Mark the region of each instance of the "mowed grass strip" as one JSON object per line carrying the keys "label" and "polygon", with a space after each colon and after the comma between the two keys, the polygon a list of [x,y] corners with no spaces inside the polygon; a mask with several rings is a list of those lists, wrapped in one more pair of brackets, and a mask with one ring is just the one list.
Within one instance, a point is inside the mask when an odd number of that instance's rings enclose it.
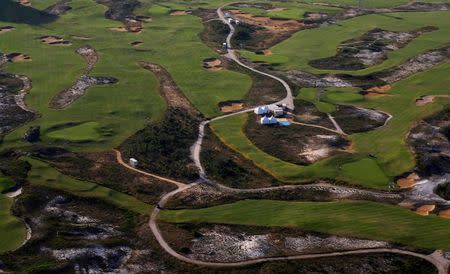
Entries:
{"label": "mowed grass strip", "polygon": [[26,238],[26,226],[22,221],[15,217],[11,215],[11,210],[13,199],[6,196],[0,194],[0,253],[1,253],[13,250],[19,247],[23,243]]}
{"label": "mowed grass strip", "polygon": [[131,196],[90,182],[78,180],[62,174],[58,171],[50,166],[48,164],[38,160],[30,158],[23,158],[33,166],[29,174],[29,181],[33,184],[41,185],[47,187],[61,190],[77,196],[91,198],[99,199],[116,206],[122,208],[144,215],[146,215],[150,213],[153,207]]}
{"label": "mowed grass strip", "polygon": [[86,122],[75,126],[53,131],[51,131],[46,135],[50,138],[56,139],[60,139],[72,141],[93,141],[98,140],[102,136],[98,133],[97,128],[99,124],[95,122]]}
{"label": "mowed grass strip", "polygon": [[266,200],[247,200],[234,203],[202,209],[190,210],[163,211],[160,216],[161,221],[180,223],[211,223],[234,224],[264,226],[297,227],[310,231],[378,240],[382,240],[420,248],[450,250],[450,220],[434,216],[421,216],[406,209],[395,206],[371,202],[342,201],[338,202],[290,202]]}

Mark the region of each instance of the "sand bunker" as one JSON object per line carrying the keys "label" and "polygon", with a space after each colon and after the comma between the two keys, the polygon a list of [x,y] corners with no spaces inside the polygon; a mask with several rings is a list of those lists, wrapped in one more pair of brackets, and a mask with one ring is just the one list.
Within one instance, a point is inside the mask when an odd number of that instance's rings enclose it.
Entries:
{"label": "sand bunker", "polygon": [[112,28],[109,29],[115,32],[127,32],[127,29],[124,27],[114,27]]}
{"label": "sand bunker", "polygon": [[234,17],[240,21],[249,24],[253,25],[257,25],[264,28],[272,31],[276,31],[278,34],[287,32],[291,32],[300,29],[305,25],[303,23],[296,20],[283,19],[251,15],[253,14],[244,13],[239,10],[229,10],[229,12],[233,13]]}
{"label": "sand bunker", "polygon": [[401,188],[410,188],[414,186],[416,182],[420,179],[418,175],[415,173],[411,173],[405,178],[398,179],[396,183]]}
{"label": "sand bunker", "polygon": [[258,51],[257,50],[256,54],[261,55],[268,56],[272,55],[272,51],[269,49],[266,49]]}
{"label": "sand bunker", "polygon": [[31,4],[29,0],[19,0],[19,3],[24,6],[31,6]]}
{"label": "sand bunker", "polygon": [[27,62],[32,61],[31,57],[27,55],[19,53],[11,53],[6,56],[9,62],[15,63],[22,62]]}
{"label": "sand bunker", "polygon": [[138,20],[134,19],[126,19],[125,26],[125,27],[128,32],[139,33],[141,32],[143,28],[142,26],[142,22]]}
{"label": "sand bunker", "polygon": [[42,43],[50,45],[55,45],[68,46],[72,45],[70,41],[64,40],[62,37],[58,36],[43,36],[38,38],[42,41]]}
{"label": "sand bunker", "polygon": [[0,27],[0,34],[3,33],[9,32],[15,30],[15,28],[11,26],[3,26],[5,27]]}
{"label": "sand bunker", "polygon": [[136,41],[129,43],[134,47],[138,47],[142,45],[144,43],[141,41]]}
{"label": "sand bunker", "polygon": [[185,15],[192,14],[192,11],[190,10],[177,10],[170,12],[171,17],[172,16]]}
{"label": "sand bunker", "polygon": [[203,61],[203,67],[209,70],[214,71],[222,70],[223,69],[222,65],[222,61],[220,59],[214,58],[208,58],[204,60]]}
{"label": "sand bunker", "polygon": [[445,209],[447,210],[441,210],[438,215],[438,216],[446,218],[450,218],[450,209]]}
{"label": "sand bunker", "polygon": [[450,98],[450,95],[426,95],[428,96],[423,96],[416,100],[416,106],[424,106],[428,104],[433,102],[435,98]]}
{"label": "sand bunker", "polygon": [[226,101],[224,102],[220,102],[219,105],[220,110],[225,113],[228,113],[240,110],[243,108],[244,104],[243,102],[239,101]]}
{"label": "sand bunker", "polygon": [[431,212],[435,209],[435,205],[423,205],[421,206],[416,209],[416,213],[423,216],[428,216],[430,213]]}
{"label": "sand bunker", "polygon": [[93,38],[86,36],[76,35],[72,35],[71,38],[77,40],[90,40]]}

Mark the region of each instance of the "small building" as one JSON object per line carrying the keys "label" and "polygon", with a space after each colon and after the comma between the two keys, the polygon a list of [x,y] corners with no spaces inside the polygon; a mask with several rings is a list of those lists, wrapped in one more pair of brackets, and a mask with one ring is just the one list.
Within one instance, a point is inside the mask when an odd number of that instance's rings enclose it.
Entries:
{"label": "small building", "polygon": [[232,15],[228,12],[225,12],[224,16],[226,17],[224,18],[230,18],[231,16]]}
{"label": "small building", "polygon": [[130,166],[135,167],[139,166],[138,165],[138,160],[134,158],[130,158],[129,161]]}
{"label": "small building", "polygon": [[277,105],[271,105],[270,104],[269,109],[274,115],[275,116],[280,116],[284,115],[284,111],[283,107],[281,107]]}
{"label": "small building", "polygon": [[269,111],[269,107],[267,106],[260,106],[262,107],[257,107],[254,109],[254,113],[258,115],[263,115],[268,113]]}
{"label": "small building", "polygon": [[268,117],[269,116],[265,116],[260,119],[260,123],[263,125],[270,125],[277,124],[278,122],[276,118],[272,116]]}
{"label": "small building", "polygon": [[223,44],[223,48],[227,49],[227,47],[228,47],[226,42],[223,42],[222,46]]}

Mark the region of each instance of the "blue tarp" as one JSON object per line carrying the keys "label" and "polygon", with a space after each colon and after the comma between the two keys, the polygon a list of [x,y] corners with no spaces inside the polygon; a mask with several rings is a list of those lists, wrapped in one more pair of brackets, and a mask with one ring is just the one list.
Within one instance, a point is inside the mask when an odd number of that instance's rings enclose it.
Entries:
{"label": "blue tarp", "polygon": [[288,121],[282,121],[278,123],[282,126],[288,126],[292,124]]}

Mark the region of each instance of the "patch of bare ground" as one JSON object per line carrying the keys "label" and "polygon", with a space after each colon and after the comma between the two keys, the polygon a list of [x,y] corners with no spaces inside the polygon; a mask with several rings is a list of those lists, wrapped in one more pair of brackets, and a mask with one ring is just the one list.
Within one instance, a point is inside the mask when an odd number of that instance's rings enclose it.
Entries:
{"label": "patch of bare ground", "polygon": [[303,100],[295,100],[294,102],[295,106],[295,110],[293,114],[293,120],[297,122],[308,124],[313,124],[325,127],[332,129],[334,128],[333,123],[329,119],[326,113],[321,112],[316,108],[314,104]]}
{"label": "patch of bare ground", "polygon": [[168,14],[172,16],[185,15],[192,14],[192,11],[190,10],[173,10]]}
{"label": "patch of bare ground", "polygon": [[346,134],[351,134],[361,132],[369,131],[380,127],[384,125],[389,117],[387,114],[376,110],[365,108],[347,105],[337,105],[336,108],[337,110],[334,112],[332,114],[336,121],[340,126]]}
{"label": "patch of bare ground", "polygon": [[41,36],[39,38],[42,43],[50,45],[54,45],[69,46],[73,44],[69,41],[63,39],[62,37],[58,36]]}
{"label": "patch of bare ground", "polygon": [[70,87],[62,91],[52,98],[48,105],[52,108],[61,109],[66,108],[86,93],[87,89],[95,85],[102,85],[113,84],[119,81],[115,78],[111,77],[92,77],[87,75],[91,72],[98,59],[97,53],[94,48],[87,46],[79,48],[75,51],[80,55],[86,60],[86,64],[85,73],[78,78],[76,82]]}
{"label": "patch of bare ground", "polygon": [[200,8],[193,11],[192,15],[194,15],[202,19],[203,27],[204,25],[203,31],[199,35],[204,44],[213,49],[217,52],[223,54],[227,53],[223,46],[223,42],[225,41],[226,37],[229,32],[228,26],[218,19],[216,10],[212,9],[204,9]]}
{"label": "patch of bare ground", "polygon": [[204,261],[217,262],[233,262],[268,257],[285,256],[312,253],[317,253],[349,250],[361,248],[377,248],[390,246],[385,242],[357,239],[304,232],[299,229],[289,228],[272,228],[248,226],[222,225],[194,224],[184,224],[176,225],[164,223],[161,225],[177,236],[175,237],[168,235],[173,243],[173,247],[191,258]]}
{"label": "patch of bare ground", "polygon": [[412,1],[408,3],[407,4],[398,6],[393,8],[394,11],[439,11],[450,10],[450,3],[432,3],[417,1]]}
{"label": "patch of bare ground", "polygon": [[242,101],[234,100],[231,100],[227,101],[219,102],[219,107],[222,113],[230,113],[241,110],[244,108],[244,104]]}
{"label": "patch of bare ground", "polygon": [[[171,209],[201,208],[231,203],[247,199],[253,199],[257,200],[262,199],[273,200],[296,201],[319,201],[323,202],[341,200],[358,200],[371,201],[396,205],[404,200],[404,194],[400,193],[378,191],[371,190],[357,189],[350,186],[346,186],[340,182],[319,181],[315,183],[296,185],[290,185],[267,187],[257,182],[253,185],[239,185],[236,187],[245,187],[246,189],[229,188],[218,184],[199,184],[192,187],[185,191],[178,193],[167,202],[164,208]],[[272,183],[268,178],[266,184]],[[274,181],[272,185],[278,184]]]}
{"label": "patch of bare ground", "polygon": [[323,129],[312,127],[305,128],[294,124],[288,127],[284,127],[277,125],[260,125],[258,117],[251,115],[245,127],[245,134],[257,147],[269,154],[282,160],[293,163],[303,165],[307,165],[315,162],[343,152],[348,148],[350,142],[342,136]]}
{"label": "patch of bare ground", "polygon": [[447,210],[441,210],[438,215],[441,217],[446,218],[450,218],[450,209],[445,209]]}
{"label": "patch of bare ground", "polygon": [[24,97],[31,90],[31,82],[26,76],[20,76],[2,72],[0,72],[0,141],[6,133],[23,124],[34,119],[38,115],[29,109],[28,109],[24,101]]}
{"label": "patch of bare ground", "polygon": [[[146,218],[94,199],[81,198],[62,192],[31,184],[24,187],[24,192],[16,201],[13,211],[26,220],[33,232],[32,238],[26,245],[15,251],[0,255],[1,269],[7,272],[86,273],[104,273],[108,272],[127,273],[141,273],[147,271],[158,273],[163,272],[174,273],[173,269],[157,255],[159,251],[157,246],[152,244],[147,234],[140,233],[141,227],[145,224]],[[42,261],[47,263],[43,266]]]}
{"label": "patch of bare ground", "polygon": [[408,32],[399,32],[389,31],[377,28],[370,31],[358,38],[345,41],[338,47],[336,55],[320,59],[313,60],[309,62],[311,66],[322,69],[351,70],[358,70],[381,63],[382,62],[387,59],[388,53],[404,47],[411,41],[422,34],[436,30],[436,27],[426,27]]}
{"label": "patch of bare ground", "polygon": [[371,87],[367,89],[360,92],[360,94],[370,97],[391,96],[393,95],[389,94],[388,95],[388,91],[392,88],[391,87],[390,85],[383,85],[381,86],[377,86]]}
{"label": "patch of bare ground", "polygon": [[72,9],[73,8],[69,6],[68,3],[71,0],[59,0],[58,2],[44,9],[44,13],[45,12],[52,15],[56,15],[56,16],[65,14],[68,11]]}
{"label": "patch of bare ground", "polygon": [[15,27],[11,26],[2,26],[4,27],[0,27],[0,34],[8,32],[16,30],[15,29]]}
{"label": "patch of bare ground", "polygon": [[162,66],[152,63],[142,61],[140,63],[141,67],[150,71],[155,74],[158,79],[160,83],[160,93],[165,99],[170,108],[179,108],[189,112],[191,115],[196,116],[200,115],[200,113],[191,103],[179,88],[171,77],[169,73]]}
{"label": "patch of bare ground", "polygon": [[282,76],[285,77],[294,84],[300,87],[312,87],[316,88],[335,87],[351,87],[352,83],[348,80],[344,80],[335,75],[317,75],[301,71],[293,70],[292,71],[280,72],[278,73]]}
{"label": "patch of bare ground", "polygon": [[28,0],[21,0],[17,1],[22,5],[25,6],[31,6],[31,2]]}
{"label": "patch of bare ground", "polygon": [[267,17],[257,16],[242,12],[239,10],[228,10],[232,15],[236,19],[240,22],[236,27],[236,31],[232,41],[233,47],[244,48],[249,50],[258,51],[269,48],[290,37],[294,33],[305,28],[304,24],[301,21]]}
{"label": "patch of bare ground", "polygon": [[251,161],[246,159],[239,154],[222,143],[214,133],[208,129],[203,140],[201,155],[202,164],[210,180],[216,181],[230,187],[239,188],[251,188],[271,186],[279,184],[279,182],[269,174],[254,165]]}
{"label": "patch of bare ground", "polygon": [[374,75],[389,84],[396,82],[416,73],[427,70],[449,59],[450,57],[450,47],[448,44],[447,46],[434,50],[421,54],[415,57],[410,59],[405,63],[395,67],[376,74]]}
{"label": "patch of bare ground", "polygon": [[221,70],[223,69],[222,65],[222,61],[219,59],[212,57],[213,58],[208,58],[203,60],[203,67],[211,71],[216,71]]}
{"label": "patch of bare ground", "polygon": [[254,107],[272,103],[277,102],[283,99],[286,95],[286,91],[282,84],[276,80],[271,78],[251,71],[243,68],[239,66],[234,62],[232,62],[228,59],[222,59],[222,64],[226,69],[230,70],[235,71],[249,75],[252,79],[252,85],[243,99],[244,107]]}
{"label": "patch of bare ground", "polygon": [[418,164],[417,163],[418,174],[422,177],[427,177],[435,175],[442,175],[450,173],[450,143],[449,139],[450,135],[450,111],[448,109],[417,123],[410,131],[406,139],[416,156]]}
{"label": "patch of bare ground", "polygon": [[32,58],[29,56],[25,54],[21,53],[10,53],[6,55],[5,56],[5,60],[13,63],[28,62],[32,61]]}
{"label": "patch of bare ground", "polygon": [[34,150],[33,154],[34,156],[46,161],[56,168],[62,173],[82,180],[91,181],[123,193],[126,193],[150,204],[156,204],[160,196],[175,189],[173,185],[166,183],[154,178],[151,178],[129,170],[117,163],[115,153],[111,152],[87,153],[75,153],[56,148],[48,147],[45,147]]}
{"label": "patch of bare ground", "polygon": [[425,96],[421,96],[420,98],[416,99],[416,106],[424,106],[428,104],[433,102],[435,98],[445,98],[449,99],[450,97],[450,95],[427,95]]}
{"label": "patch of bare ground", "polygon": [[120,146],[120,150],[125,158],[135,158],[139,160],[140,168],[151,173],[178,179],[184,182],[189,182],[198,178],[198,173],[196,168],[190,157],[190,148],[197,138],[198,128],[201,118],[199,111],[195,108],[178,88],[168,72],[162,67],[158,65],[146,62],[140,62],[141,66],[155,74],[160,83],[160,93],[166,100],[168,107],[164,116],[161,120],[144,128],[129,138]]}

